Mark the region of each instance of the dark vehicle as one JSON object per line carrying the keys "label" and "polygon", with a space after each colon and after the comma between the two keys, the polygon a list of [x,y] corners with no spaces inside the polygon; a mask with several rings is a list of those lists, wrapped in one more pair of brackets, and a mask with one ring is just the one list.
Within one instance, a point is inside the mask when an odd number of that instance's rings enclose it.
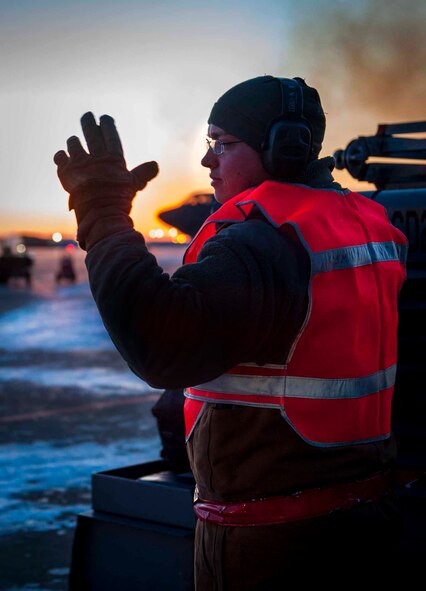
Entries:
{"label": "dark vehicle", "polygon": [[31,257],[23,253],[13,252],[11,247],[7,245],[3,245],[3,251],[0,257],[0,284],[5,284],[12,278],[23,278],[28,286],[31,284],[31,268],[33,264],[33,261]]}
{"label": "dark vehicle", "polygon": [[[407,266],[407,280],[400,295],[399,360],[393,407],[393,429],[399,447],[396,471],[396,492],[401,502],[405,529],[400,551],[400,571],[409,576],[415,572],[421,573],[426,552],[426,241],[426,164],[404,163],[404,159],[426,160],[426,140],[397,136],[426,132],[426,122],[379,126],[376,135],[354,139],[345,150],[339,150],[335,155],[338,169],[346,168],[355,178],[375,183],[376,189],[362,194],[383,204],[393,224],[406,234],[410,242]],[[132,591],[138,589],[193,590],[192,559],[194,518],[191,496],[194,484],[191,473],[172,469],[182,463],[183,439],[180,434],[181,426],[176,426],[176,399],[178,392],[173,393],[172,404],[167,404],[167,391],[162,405],[157,403],[155,410],[163,443],[163,460],[137,466],[132,466],[92,475],[93,511],[78,516],[70,581],[72,590],[87,589],[107,591],[118,589]],[[197,205],[197,194],[180,207],[160,215],[162,220],[193,236],[210,212],[210,204],[203,193]],[[192,211],[196,212],[193,218],[181,223],[181,215],[190,216]],[[381,162],[372,161],[377,156]]]}
{"label": "dark vehicle", "polygon": [[[406,163],[406,159],[426,161],[426,140],[406,136],[426,132],[426,121],[378,126],[376,136],[360,137],[350,142],[345,150],[338,150],[335,155],[337,169],[347,169],[353,177],[376,184],[377,190],[361,193],[385,206],[392,223],[406,235],[409,241],[409,249],[407,263],[407,280],[401,291],[399,304],[398,367],[393,406],[393,428],[398,444],[398,463],[401,469],[413,471],[413,475],[426,472],[426,330],[426,163]],[[422,490],[418,489],[426,518],[426,480]]]}

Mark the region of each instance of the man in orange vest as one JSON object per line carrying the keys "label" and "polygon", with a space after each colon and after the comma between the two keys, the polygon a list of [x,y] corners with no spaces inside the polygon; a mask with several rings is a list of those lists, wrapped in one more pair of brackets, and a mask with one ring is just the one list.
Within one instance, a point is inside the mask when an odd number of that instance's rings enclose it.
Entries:
{"label": "man in orange vest", "polygon": [[197,484],[195,510],[199,519],[196,532],[196,586],[198,590],[281,589],[290,576],[301,582],[310,577],[326,582],[341,572],[361,575],[379,569],[396,552],[400,520],[391,492],[390,470],[396,454],[390,431],[391,402],[396,370],[397,297],[405,277],[406,238],[388,222],[383,207],[343,188],[332,179],[333,158],[318,158],[325,130],[325,119],[318,93],[299,78],[285,80],[264,75],[232,87],[215,104],[209,118],[207,150],[201,165],[209,168],[216,199],[223,205],[208,219],[187,250],[184,265],[170,278],[163,273],[129,218],[132,198],[157,172],[156,163],[146,163],[128,172],[113,119],[103,115],[98,126],[90,112],[81,118],[88,149],[87,155],[76,136],[68,139],[68,155],[62,151],[55,155],[59,178],[70,195],[70,208],[76,211],[79,243],[88,250],[87,265],[93,295],[112,339],[132,370],[154,387],[186,388],[185,418],[188,454]]}

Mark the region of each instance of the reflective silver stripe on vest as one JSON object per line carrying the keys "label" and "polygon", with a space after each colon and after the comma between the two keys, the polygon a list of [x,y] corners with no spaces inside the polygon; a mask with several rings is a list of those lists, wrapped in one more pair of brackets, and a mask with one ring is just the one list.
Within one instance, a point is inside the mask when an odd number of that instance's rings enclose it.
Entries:
{"label": "reflective silver stripe on vest", "polygon": [[321,273],[334,270],[358,267],[380,262],[399,261],[404,265],[407,254],[407,245],[390,242],[372,242],[360,245],[326,250],[315,253],[311,251],[312,269],[313,274]]}
{"label": "reflective silver stripe on vest", "polygon": [[334,378],[328,379],[320,378],[289,376],[253,376],[224,374],[209,382],[192,387],[191,389],[228,395],[248,396],[252,395],[261,396],[310,398],[317,399],[329,399],[358,398],[395,386],[396,364],[384,369],[368,376],[353,378]]}

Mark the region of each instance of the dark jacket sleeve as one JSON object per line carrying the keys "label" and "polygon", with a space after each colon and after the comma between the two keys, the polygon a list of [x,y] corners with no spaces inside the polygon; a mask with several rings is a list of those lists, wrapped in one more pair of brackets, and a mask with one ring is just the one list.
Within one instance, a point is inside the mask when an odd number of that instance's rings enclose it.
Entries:
{"label": "dark jacket sleeve", "polygon": [[104,323],[115,345],[134,372],[154,387],[173,388],[198,384],[214,378],[241,362],[283,362],[293,339],[303,320],[307,304],[308,265],[305,254],[293,236],[280,233],[265,222],[257,219],[229,226],[204,244],[197,263],[181,266],[170,278],[161,268],[147,249],[142,235],[131,229],[102,240],[91,249],[86,259],[91,289]]}

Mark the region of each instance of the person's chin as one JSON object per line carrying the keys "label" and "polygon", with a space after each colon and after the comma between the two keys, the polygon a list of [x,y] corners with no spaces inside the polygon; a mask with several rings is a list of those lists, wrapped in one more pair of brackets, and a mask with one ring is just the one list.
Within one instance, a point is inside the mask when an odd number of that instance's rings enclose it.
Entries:
{"label": "person's chin", "polygon": [[214,197],[215,199],[218,203],[222,204],[227,200],[222,191],[215,189],[214,193]]}
{"label": "person's chin", "polygon": [[232,195],[227,194],[229,193],[225,191],[224,192],[223,187],[218,186],[214,187],[214,195],[215,199],[218,203],[222,204],[229,200],[232,196]]}

